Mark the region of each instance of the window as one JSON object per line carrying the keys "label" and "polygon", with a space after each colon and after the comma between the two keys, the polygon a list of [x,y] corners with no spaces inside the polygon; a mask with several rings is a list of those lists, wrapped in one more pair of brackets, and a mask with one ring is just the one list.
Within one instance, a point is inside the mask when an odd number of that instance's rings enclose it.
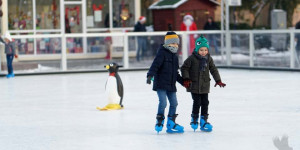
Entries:
{"label": "window", "polygon": [[134,17],[135,11],[135,4],[133,0],[114,0],[113,3],[113,21],[114,27],[133,27],[135,23],[135,15]]}
{"label": "window", "polygon": [[33,15],[32,0],[9,0],[8,3],[8,14],[9,26],[9,30],[29,30],[33,29]]}
{"label": "window", "polygon": [[30,38],[31,39],[15,39],[15,47],[19,54],[34,54],[34,39]]}
{"label": "window", "polygon": [[37,54],[60,54],[61,52],[61,38],[37,38],[36,42],[37,44],[36,49],[37,47]]}
{"label": "window", "polygon": [[109,28],[109,0],[103,0],[99,1],[95,0],[87,0],[87,21],[86,19],[87,24],[87,28]]}
{"label": "window", "polygon": [[60,29],[60,5],[59,0],[46,0],[48,1],[42,0],[36,0],[36,29]]}
{"label": "window", "polygon": [[82,33],[82,20],[81,5],[76,5],[78,4],[73,5],[69,4],[71,5],[65,5],[65,33]]}
{"label": "window", "polygon": [[67,38],[66,43],[67,41],[67,53],[83,53],[83,42],[82,40],[84,39],[80,38]]}

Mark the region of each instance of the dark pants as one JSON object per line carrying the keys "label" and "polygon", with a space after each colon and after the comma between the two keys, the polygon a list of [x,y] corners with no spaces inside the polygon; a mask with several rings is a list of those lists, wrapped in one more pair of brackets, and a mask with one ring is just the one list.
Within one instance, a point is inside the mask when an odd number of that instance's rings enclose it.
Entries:
{"label": "dark pants", "polygon": [[216,39],[216,35],[212,34],[209,34],[208,37],[209,44],[210,46],[213,45],[215,49],[215,53],[218,54],[219,54],[219,52]]}
{"label": "dark pants", "polygon": [[[300,58],[300,48],[298,49],[296,49],[295,54],[295,55],[299,60]],[[300,44],[299,43],[299,45],[300,45]]]}
{"label": "dark pants", "polygon": [[14,54],[7,54],[6,57],[7,62],[8,74],[12,74],[13,72],[13,68],[12,63],[14,58]]}
{"label": "dark pants", "polygon": [[147,40],[145,37],[138,37],[137,41],[138,39],[138,47],[136,57],[137,61],[140,61],[141,58],[142,60],[144,56],[145,56]]}
{"label": "dark pants", "polygon": [[208,94],[196,94],[192,93],[192,97],[194,101],[193,102],[193,107],[192,114],[199,114],[200,107],[201,105],[201,116],[207,116],[208,114],[208,104],[209,106]]}
{"label": "dark pants", "polygon": [[296,50],[296,54],[295,54],[298,58],[299,60],[300,58],[300,34],[295,34],[295,38],[297,38]]}

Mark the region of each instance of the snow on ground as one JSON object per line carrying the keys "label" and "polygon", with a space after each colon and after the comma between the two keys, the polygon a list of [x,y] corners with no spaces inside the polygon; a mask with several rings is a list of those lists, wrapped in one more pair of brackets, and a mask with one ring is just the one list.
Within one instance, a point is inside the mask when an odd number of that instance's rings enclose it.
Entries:
{"label": "snow on ground", "polygon": [[215,88],[212,79],[211,86],[209,113],[209,121],[214,127],[214,132],[206,133],[199,131],[194,132],[190,127],[190,118],[192,103],[191,95],[185,92],[185,89],[178,84],[178,91],[177,95],[179,103],[177,111],[178,115],[177,122],[185,127],[185,134],[166,134],[165,129],[158,136],[154,130],[154,126],[158,102],[157,94],[151,90],[152,86],[146,84],[146,71],[126,72],[120,72],[125,91],[124,103],[125,109],[116,111],[96,111],[96,106],[104,107],[108,101],[103,99],[105,82],[109,73],[100,73],[57,75],[23,76],[18,76],[12,79],[0,78],[0,150],[83,150],[97,150],[101,149],[108,150],[126,149],[131,150],[149,149],[180,150],[184,149],[233,150],[277,150],[273,143],[273,137],[289,136],[289,145],[295,149],[300,149],[300,92],[299,88],[300,78],[300,72],[255,71],[219,69],[223,81],[228,85],[224,88]]}
{"label": "snow on ground", "polygon": [[59,68],[44,66],[40,64],[38,64],[38,68],[34,69],[23,70],[19,70],[13,71],[16,73],[29,73],[44,72],[59,71]]}

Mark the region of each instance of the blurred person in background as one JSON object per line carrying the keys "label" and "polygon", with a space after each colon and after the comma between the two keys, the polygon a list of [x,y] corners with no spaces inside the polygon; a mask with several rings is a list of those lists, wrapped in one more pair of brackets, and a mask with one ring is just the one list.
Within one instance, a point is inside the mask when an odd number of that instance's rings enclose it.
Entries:
{"label": "blurred person in background", "polygon": [[[184,16],[183,21],[181,24],[180,30],[183,31],[196,31],[197,29],[197,27],[194,21],[194,19],[192,15],[188,13]],[[193,35],[194,34],[190,34],[188,37],[188,42],[189,40],[188,44],[189,52],[190,55],[194,50],[195,46],[194,47],[195,39],[196,37],[197,39],[197,34]]]}
{"label": "blurred person in background", "polygon": [[18,55],[16,54],[15,47],[14,43],[11,37],[9,32],[7,31],[5,35],[2,37],[0,34],[0,42],[4,44],[5,48],[5,51],[7,63],[7,67],[8,73],[6,77],[9,78],[10,78],[14,77],[13,68],[12,62],[13,62],[14,57],[18,58]]}
{"label": "blurred person in background", "polygon": [[[300,54],[300,34],[298,33],[295,34],[296,48],[296,55],[298,58],[299,60]],[[299,20],[295,26],[295,29],[300,29],[300,22]]]}
{"label": "blurred person in background", "polygon": [[[138,36],[137,39],[138,43],[138,47],[137,51],[136,56],[137,61],[143,60],[145,55],[146,50],[147,38],[148,37],[142,36]],[[142,16],[141,15],[138,21],[135,25],[134,28],[134,32],[146,32],[145,21],[146,23],[146,17]]]}
{"label": "blurred person in background", "polygon": [[[204,27],[204,30],[218,30],[218,28],[212,17],[209,17]],[[220,53],[218,49],[216,38],[215,34],[208,34],[208,40],[211,46],[212,44],[215,49],[215,53],[217,54],[221,54]]]}
{"label": "blurred person in background", "polygon": [[[106,55],[105,59],[110,60],[112,59],[112,40],[111,36],[106,36],[108,37],[104,37],[106,38],[104,39],[107,51],[107,55]],[[107,33],[110,33],[112,31],[108,30]]]}

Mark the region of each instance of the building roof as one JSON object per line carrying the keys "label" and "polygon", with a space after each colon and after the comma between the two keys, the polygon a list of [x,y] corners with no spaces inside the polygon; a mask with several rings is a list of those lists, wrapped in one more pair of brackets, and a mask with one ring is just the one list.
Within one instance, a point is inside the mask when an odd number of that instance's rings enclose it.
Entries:
{"label": "building roof", "polygon": [[[184,3],[188,1],[189,0],[160,0],[152,4],[149,8],[150,9],[174,9],[178,7]],[[211,2],[217,5],[221,5],[220,4],[217,0],[208,0]]]}
{"label": "building roof", "polygon": [[150,9],[172,9],[176,8],[182,4],[188,1],[186,0],[160,0],[152,4],[149,8]]}
{"label": "building roof", "polygon": [[211,2],[217,5],[222,5],[217,1],[219,0],[208,0]]}

